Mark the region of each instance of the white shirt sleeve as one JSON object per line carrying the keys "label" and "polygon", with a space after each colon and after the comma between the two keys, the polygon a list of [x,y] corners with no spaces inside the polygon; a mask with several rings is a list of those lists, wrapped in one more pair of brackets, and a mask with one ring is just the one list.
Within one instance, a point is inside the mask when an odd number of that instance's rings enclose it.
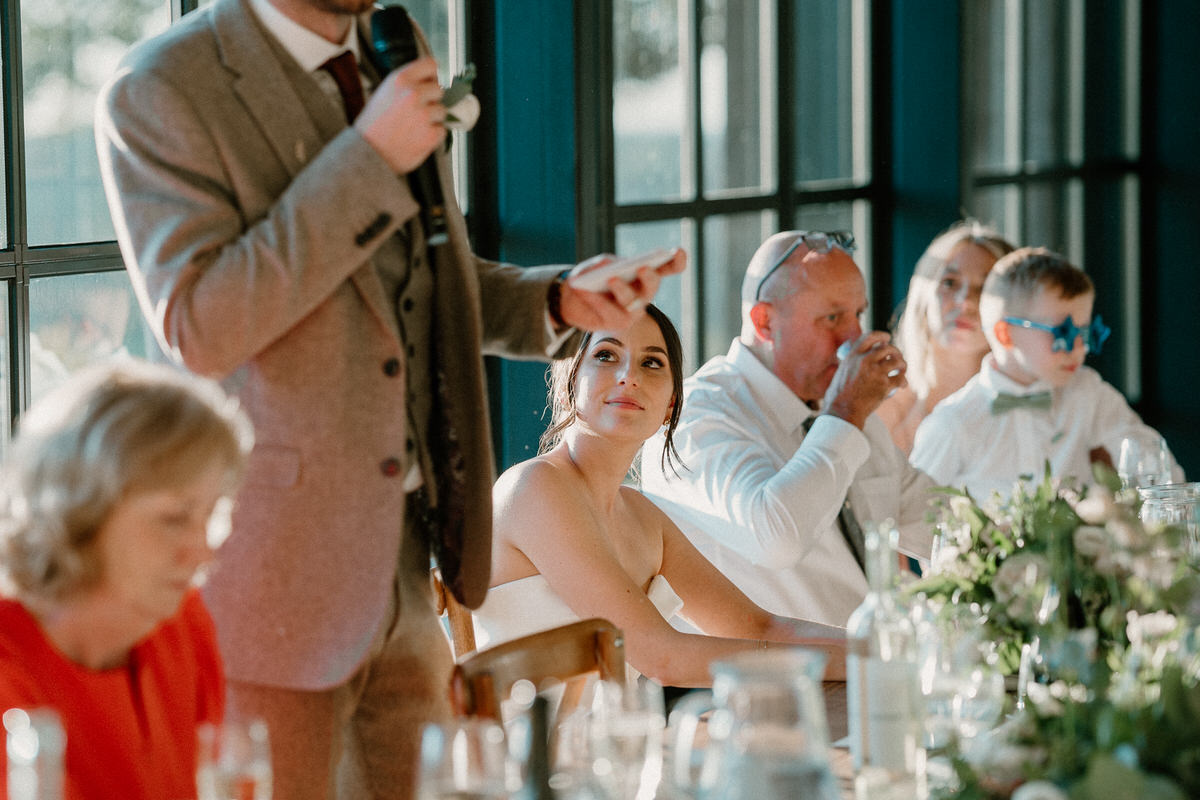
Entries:
{"label": "white shirt sleeve", "polygon": [[[869,456],[868,440],[856,427],[830,415],[820,415],[801,443],[775,441],[738,416],[735,408],[700,408],[693,401],[689,424],[681,425],[674,438],[685,466],[679,469],[679,476],[659,474],[657,464],[643,463],[645,489],[678,505],[698,512],[690,520],[712,538],[754,564],[783,569],[796,563],[812,546],[817,537],[829,532],[856,471]],[[650,449],[650,459],[658,456]]]}
{"label": "white shirt sleeve", "polygon": [[958,443],[961,433],[955,423],[954,415],[947,413],[936,406],[931,413],[923,420],[916,431],[913,448],[909,456],[910,464],[930,477],[938,485],[953,485],[956,478],[962,474],[961,453]]}

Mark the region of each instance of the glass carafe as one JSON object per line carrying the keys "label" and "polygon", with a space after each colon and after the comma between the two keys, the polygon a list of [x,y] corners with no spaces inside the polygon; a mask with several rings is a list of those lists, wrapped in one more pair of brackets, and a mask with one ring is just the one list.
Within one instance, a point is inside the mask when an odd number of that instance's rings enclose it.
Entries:
{"label": "glass carafe", "polygon": [[1186,530],[1187,538],[1183,544],[1190,560],[1195,564],[1200,564],[1200,483],[1175,483],[1145,487],[1138,490],[1142,502],[1141,511],[1141,519],[1148,524],[1157,523],[1178,526]]}
{"label": "glass carafe", "polygon": [[[835,800],[840,796],[829,765],[828,731],[821,688],[821,677],[826,659],[823,653],[797,648],[776,651],[747,653],[712,664],[713,692],[692,693],[678,704],[671,716],[671,774],[675,787],[700,800]],[[711,711],[704,724],[704,712]]]}

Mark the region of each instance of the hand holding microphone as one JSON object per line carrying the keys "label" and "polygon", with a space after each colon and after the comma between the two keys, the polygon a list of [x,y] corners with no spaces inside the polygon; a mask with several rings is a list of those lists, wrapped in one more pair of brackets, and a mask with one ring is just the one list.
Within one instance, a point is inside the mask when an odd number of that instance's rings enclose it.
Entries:
{"label": "hand holding microphone", "polygon": [[446,111],[441,102],[442,90],[438,84],[436,63],[432,57],[419,57],[415,31],[406,10],[399,6],[377,7],[371,19],[371,46],[367,54],[383,79],[355,123],[356,128],[398,174],[408,174],[414,197],[422,207],[422,218],[427,245],[435,246],[448,240],[445,203],[433,153],[444,140]]}
{"label": "hand holding microphone", "polygon": [[445,110],[440,101],[442,90],[438,84],[436,63],[432,57],[425,57],[387,75],[381,82],[354,123],[362,135],[383,157],[398,174],[409,174],[421,167],[445,138],[446,131],[443,125]]}

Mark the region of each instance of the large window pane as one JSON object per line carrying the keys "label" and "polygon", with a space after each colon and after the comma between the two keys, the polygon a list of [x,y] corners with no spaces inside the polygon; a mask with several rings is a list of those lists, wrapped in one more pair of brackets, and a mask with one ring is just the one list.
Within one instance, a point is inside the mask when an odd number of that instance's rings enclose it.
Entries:
{"label": "large window pane", "polygon": [[1086,78],[1088,97],[1093,97],[1093,86],[1099,86],[1104,98],[1104,104],[1090,104],[1087,109],[1087,147],[1089,155],[1096,157],[1134,159],[1140,155],[1139,128],[1140,124],[1141,46],[1141,15],[1142,3],[1136,0],[1113,3],[1115,13],[1091,18],[1086,42],[1089,49]]}
{"label": "large window pane", "polygon": [[794,66],[792,82],[795,94],[792,116],[795,128],[794,155],[796,177],[801,184],[834,180],[841,182],[862,182],[868,178],[869,120],[867,99],[868,3],[863,0],[802,0],[796,4],[791,54]]}
{"label": "large window pane", "polygon": [[1026,5],[1027,16],[1024,22],[1027,42],[1024,67],[1026,136],[1025,161],[1034,166],[1053,166],[1067,161],[1067,136],[1069,129],[1067,122],[1067,59],[1071,56],[1059,3],[1031,3]]}
{"label": "large window pane", "polygon": [[100,5],[59,0],[39,0],[21,3],[23,100],[26,153],[25,160],[29,244],[38,245],[99,241],[115,238],[101,185],[93,129],[93,115],[97,94],[131,44],[142,37],[165,30],[171,19],[168,0],[118,0]]}
{"label": "large window pane", "polygon": [[35,401],[70,375],[84,367],[123,354],[144,357],[156,356],[158,352],[141,321],[129,281],[124,271],[37,278],[30,281],[29,292],[30,320],[30,379],[31,399]]}
{"label": "large window pane", "polygon": [[705,0],[701,25],[702,44],[700,68],[702,138],[704,143],[704,190],[706,195],[749,189],[755,193],[774,191],[776,184],[774,126],[768,122],[774,118],[775,77],[776,73],[772,34],[761,26],[763,3]]}
{"label": "large window pane", "polygon": [[1082,185],[1078,180],[1065,182],[1051,182],[1032,184],[1023,192],[1023,212],[1025,217],[1023,227],[1023,244],[1046,247],[1078,262],[1082,254],[1079,246],[1083,219],[1081,195]]}
{"label": "large window pane", "polygon": [[1010,184],[976,188],[971,194],[972,204],[966,210],[968,216],[994,228],[1013,244],[1020,245],[1024,243],[1024,230],[1020,214],[1021,198],[1019,187]]}
{"label": "large window pane", "polygon": [[11,400],[13,385],[13,377],[8,366],[12,363],[10,337],[6,334],[10,330],[8,313],[12,285],[10,281],[5,281],[0,284],[0,331],[4,331],[0,338],[0,369],[0,413],[4,414],[0,422],[0,455],[6,453],[9,443],[12,414]]}
{"label": "large window pane", "polygon": [[689,40],[687,36],[689,7],[688,0],[614,0],[614,70],[613,101],[615,200],[620,204],[675,200],[694,195],[692,115]]}
{"label": "large window pane", "polygon": [[727,352],[731,341],[741,331],[741,288],[746,268],[752,255],[766,238],[777,231],[777,216],[774,212],[764,211],[712,217],[705,220],[703,230],[705,254],[703,266],[704,318],[701,361]]}
{"label": "large window pane", "polygon": [[1016,101],[1020,95],[1006,91],[1013,87],[1014,64],[1019,63],[1022,41],[1013,29],[1020,23],[1020,3],[1001,0],[973,0],[962,4],[964,37],[963,50],[964,109],[965,113],[964,143],[970,166],[976,170],[993,170],[1016,167],[1020,160],[1018,132],[1021,128],[1020,107]]}
{"label": "large window pane", "polygon": [[[669,276],[662,281],[653,303],[665,312],[679,331],[683,343],[685,372],[689,373],[696,368],[697,317],[695,281],[697,272],[693,264],[681,274]],[[677,219],[616,226],[616,253],[621,256],[631,256],[654,249],[681,247],[690,255],[696,252],[694,226],[690,220]]]}

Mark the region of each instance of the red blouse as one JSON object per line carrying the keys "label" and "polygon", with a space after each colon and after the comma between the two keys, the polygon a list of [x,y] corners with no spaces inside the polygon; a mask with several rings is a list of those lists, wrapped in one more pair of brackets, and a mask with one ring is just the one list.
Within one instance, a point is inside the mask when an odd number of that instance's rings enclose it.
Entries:
{"label": "red blouse", "polygon": [[[179,611],[134,648],[127,666],[95,671],[72,662],[54,648],[35,619],[18,601],[0,598],[0,713],[9,708],[54,708],[61,717],[66,734],[66,800],[187,800],[195,798],[196,727],[202,721],[220,721],[224,700],[224,673],[217,646],[214,625],[197,590],[187,594]],[[7,800],[7,756],[0,745],[0,800]]]}

